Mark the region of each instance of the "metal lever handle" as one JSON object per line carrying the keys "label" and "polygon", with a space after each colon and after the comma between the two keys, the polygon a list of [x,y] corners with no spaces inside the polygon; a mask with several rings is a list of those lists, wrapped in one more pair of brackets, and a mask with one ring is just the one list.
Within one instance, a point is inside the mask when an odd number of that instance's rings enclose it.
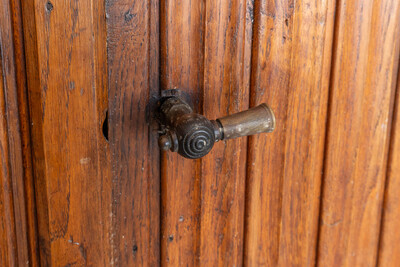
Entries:
{"label": "metal lever handle", "polygon": [[217,122],[221,125],[220,130],[221,135],[221,140],[230,139],[262,133],[268,133],[273,131],[275,127],[275,118],[272,110],[264,103],[248,110],[244,111],[231,115],[216,119]]}
{"label": "metal lever handle", "polygon": [[194,113],[192,108],[179,94],[179,90],[173,90],[168,90],[160,100],[156,117],[161,127],[161,135],[159,138],[159,145],[162,150],[170,150],[178,153],[187,158],[194,159],[202,157],[209,153],[216,141],[263,133],[268,133],[273,131],[275,127],[275,117],[272,111],[265,103],[248,110],[214,120],[209,120],[200,114]]}

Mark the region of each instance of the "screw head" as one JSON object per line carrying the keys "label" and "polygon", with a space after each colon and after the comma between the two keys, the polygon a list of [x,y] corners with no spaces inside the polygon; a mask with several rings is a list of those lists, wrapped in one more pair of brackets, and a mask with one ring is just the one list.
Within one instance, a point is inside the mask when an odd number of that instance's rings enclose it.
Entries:
{"label": "screw head", "polygon": [[163,151],[167,151],[171,149],[172,143],[169,135],[163,135],[159,137],[158,142],[159,146]]}

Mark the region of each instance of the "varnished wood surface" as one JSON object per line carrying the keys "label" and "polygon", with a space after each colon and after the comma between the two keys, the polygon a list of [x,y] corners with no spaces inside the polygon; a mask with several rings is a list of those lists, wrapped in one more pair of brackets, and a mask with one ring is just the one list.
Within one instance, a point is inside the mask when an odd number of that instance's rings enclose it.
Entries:
{"label": "varnished wood surface", "polygon": [[[195,266],[199,264],[200,229],[200,196],[201,160],[195,160],[185,159],[177,154],[177,153],[162,153],[161,169],[161,266]],[[194,1],[179,0],[175,1],[160,1],[160,86],[161,90],[179,88],[192,96],[195,112],[202,112],[201,106],[203,99],[204,29],[205,18],[204,16],[205,6],[203,1]]]}
{"label": "varnished wood surface", "polygon": [[[330,0],[326,1],[218,0],[190,1],[127,0],[87,1],[0,0],[0,210],[0,266],[7,266],[231,266],[396,266],[399,259],[398,209],[399,137],[399,88],[395,97],[400,45],[400,3],[393,1]],[[213,119],[265,102],[271,106],[277,118],[277,127],[273,133],[216,143],[211,153],[201,160],[187,160],[173,152],[159,153],[156,126],[148,125],[145,117],[148,100],[162,89],[180,88],[192,97],[195,111]]]}
{"label": "varnished wood surface", "polygon": [[389,158],[386,179],[385,193],[383,207],[382,222],[380,237],[378,260],[378,266],[393,266],[393,267],[397,266],[400,261],[400,179],[400,101],[400,71],[398,76],[394,110],[393,115],[393,120],[391,134]]}
{"label": "varnished wood surface", "polygon": [[293,10],[293,2],[279,2],[275,5],[270,1],[257,1],[254,6],[254,30],[252,55],[251,92],[250,101],[251,107],[263,102],[268,103],[274,111],[277,123],[276,131],[269,135],[249,137],[249,146],[247,166],[246,205],[246,219],[244,261],[245,266],[259,265],[270,266],[278,264],[279,255],[279,246],[281,211],[282,185],[286,115],[287,105],[287,89],[289,85],[292,40]]}
{"label": "varnished wood surface", "polygon": [[29,265],[38,266],[35,206],[31,161],[31,153],[29,141],[29,120],[27,108],[25,64],[21,15],[21,8],[18,1],[0,1],[0,11],[2,15],[0,19],[0,37],[1,101],[1,170],[0,209],[2,218],[0,244],[1,249],[0,260],[3,266],[24,266]]}
{"label": "varnished wood surface", "polygon": [[[15,85],[15,80],[10,77],[9,68],[14,66],[9,66],[9,63],[13,63],[10,59],[12,55],[4,42],[8,41],[9,46],[11,37],[10,39],[11,28],[9,6],[5,1],[1,1],[0,5],[3,16],[0,21],[2,26],[0,30],[1,41],[0,46],[0,103],[0,159],[1,163],[0,174],[1,179],[0,182],[0,262],[3,266],[10,265],[16,265],[18,261],[17,248],[17,239],[14,212],[13,193],[12,191],[13,187],[11,169],[8,132],[6,102],[6,91],[11,82],[11,86]],[[7,27],[2,25],[8,25]]]}
{"label": "varnished wood surface", "polygon": [[[24,199],[25,211],[20,210],[20,212],[26,212],[25,216],[21,215],[21,220],[25,220],[24,227],[27,237],[27,248],[28,259],[23,257],[21,263],[28,263],[32,266],[39,266],[39,250],[37,231],[36,205],[35,200],[35,193],[32,162],[32,156],[30,134],[30,125],[28,101],[26,65],[22,16],[22,8],[20,0],[14,0],[9,3],[12,11],[13,34],[14,56],[15,61],[17,92],[17,98],[18,104],[14,107],[18,110],[19,120],[19,124],[16,128],[20,131],[20,147],[16,147],[17,152],[21,148],[21,159],[22,163],[20,173],[23,172],[20,179],[23,178],[23,185],[17,185],[21,191],[17,197],[21,200]],[[25,248],[19,246],[19,251],[23,252]]]}
{"label": "varnished wood surface", "polygon": [[[244,222],[246,167],[247,138],[240,138],[216,143],[210,154],[204,157],[201,162],[201,192],[200,247],[199,266],[241,266],[243,261],[243,238]],[[248,109],[249,99],[250,65],[253,5],[252,1],[242,0],[228,1],[220,0],[218,1],[205,1],[205,12],[204,67],[204,89],[203,110],[206,117],[213,119]]]}
{"label": "varnished wood surface", "polygon": [[247,199],[244,266],[311,266],[315,259],[315,246],[317,241],[318,225],[319,198],[324,142],[332,38],[334,5],[333,1],[318,2],[306,1],[256,1],[254,13],[255,19],[253,46],[251,93],[251,106],[264,102],[269,104],[276,114],[277,126],[273,134],[250,137],[249,148],[247,187]]}
{"label": "varnished wood surface", "polygon": [[48,231],[48,222],[45,218],[42,222],[38,213],[47,216],[47,201],[44,195],[38,194],[38,188],[44,188],[43,180],[36,178],[42,173],[42,169],[39,168],[44,165],[36,165],[34,162],[34,158],[43,159],[42,153],[40,153],[40,143],[35,143],[34,140],[35,136],[40,137],[41,135],[41,128],[37,128],[38,132],[35,133],[31,123],[33,117],[36,111],[36,116],[40,116],[41,105],[31,106],[29,101],[33,92],[32,88],[40,88],[39,80],[38,61],[38,48],[36,30],[36,22],[33,10],[35,9],[34,1],[25,1],[21,3],[22,10],[23,36],[25,47],[26,70],[28,91],[28,95],[29,117],[31,137],[31,146],[32,164],[35,193],[35,199],[37,219],[37,239],[39,252],[36,252],[36,256],[40,264],[43,265],[48,262],[49,256],[45,251],[49,251],[46,246],[48,246],[48,236],[46,235],[40,237],[40,232],[44,233]]}
{"label": "varnished wood surface", "polygon": [[106,7],[107,19],[108,68],[109,98],[109,137],[112,167],[112,226],[111,233],[112,265],[119,266],[158,266],[160,261],[160,194],[159,154],[156,129],[150,129],[146,122],[146,106],[151,95],[158,95],[158,1],[154,0],[142,1],[115,1],[109,0]]}
{"label": "varnished wood surface", "polygon": [[102,133],[102,123],[105,117],[107,88],[104,81],[106,76],[106,57],[105,19],[104,5],[96,1],[67,2],[63,1],[23,1],[24,32],[27,62],[28,88],[32,137],[33,159],[37,207],[41,265],[46,266],[90,265],[95,266],[110,266],[111,256],[111,181],[109,173],[108,145]]}
{"label": "varnished wood surface", "polygon": [[387,0],[383,1],[368,1],[348,0],[338,2],[336,28],[331,83],[331,91],[327,141],[325,152],[324,180],[320,221],[320,234],[318,252],[318,266],[375,266],[377,258],[383,196],[385,182],[391,118],[399,55],[399,36],[400,2]]}

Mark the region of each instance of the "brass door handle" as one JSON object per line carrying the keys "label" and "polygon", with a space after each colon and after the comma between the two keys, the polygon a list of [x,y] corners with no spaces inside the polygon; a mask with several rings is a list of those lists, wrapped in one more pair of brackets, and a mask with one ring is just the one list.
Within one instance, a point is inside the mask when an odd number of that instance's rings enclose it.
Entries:
{"label": "brass door handle", "polygon": [[263,133],[268,133],[273,131],[275,127],[275,117],[272,111],[265,103],[248,110],[214,120],[210,120],[203,116],[194,112],[191,106],[185,98],[182,92],[176,89],[163,91],[157,105],[156,118],[160,126],[160,130],[159,145],[162,150],[166,151],[170,150],[178,153],[187,158],[194,159],[202,157],[209,153],[215,142],[222,140]]}

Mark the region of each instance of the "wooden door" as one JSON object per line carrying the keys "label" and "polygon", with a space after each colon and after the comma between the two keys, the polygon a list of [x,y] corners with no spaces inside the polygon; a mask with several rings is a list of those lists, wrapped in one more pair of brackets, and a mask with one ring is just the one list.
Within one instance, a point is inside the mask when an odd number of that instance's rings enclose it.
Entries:
{"label": "wooden door", "polygon": [[[71,1],[53,0],[0,0],[0,266],[350,266],[399,266],[400,256],[400,95],[399,55],[400,49],[400,2],[396,0],[231,0],[142,0]],[[150,98],[172,88],[179,88],[190,95],[196,111],[212,119],[244,110],[266,101],[275,112],[277,125],[273,133],[219,142],[206,157],[196,160],[186,159],[172,152],[159,152],[156,125],[146,121],[146,107]]]}

